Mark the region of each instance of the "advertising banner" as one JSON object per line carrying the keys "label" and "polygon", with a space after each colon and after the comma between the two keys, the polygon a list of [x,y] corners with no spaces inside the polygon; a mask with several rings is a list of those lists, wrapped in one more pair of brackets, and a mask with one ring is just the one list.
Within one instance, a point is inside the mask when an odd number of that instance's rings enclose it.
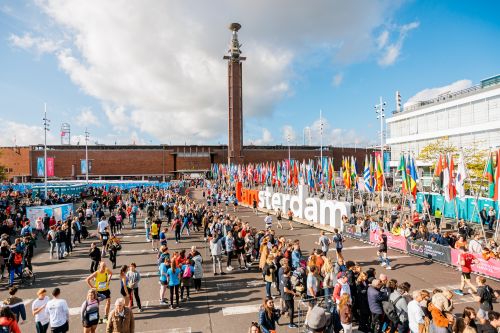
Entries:
{"label": "advertising banner", "polygon": [[73,214],[73,204],[63,204],[59,205],[41,206],[26,207],[27,213],[27,217],[30,221],[31,226],[35,228],[35,222],[38,217],[43,218],[46,213],[49,217],[54,216],[57,221],[64,220]]}
{"label": "advertising banner", "polygon": [[[482,258],[481,254],[473,254],[479,262],[472,265],[472,271],[486,275],[498,279],[500,278],[500,261],[495,259],[486,260]],[[451,249],[451,264],[455,266],[460,266],[458,263],[458,258],[461,251],[456,249]]]}
{"label": "advertising banner", "polygon": [[445,246],[429,242],[419,241],[407,240],[407,251],[411,254],[429,259],[446,263],[451,263],[451,249],[449,246]]}
{"label": "advertising banner", "polygon": [[362,240],[367,241],[369,240],[369,234],[366,232],[361,232],[361,228],[357,227],[356,225],[348,224],[344,224],[343,226],[343,230],[344,234],[348,235],[348,236],[353,238]]}
{"label": "advertising banner", "polygon": [[47,160],[47,177],[53,177],[54,175],[54,158],[52,157],[48,157]]}
{"label": "advertising banner", "polygon": [[45,169],[44,162],[44,158],[42,157],[38,157],[37,160],[37,176],[40,177],[44,177],[45,173],[44,171]]}
{"label": "advertising banner", "polygon": [[[87,162],[84,158],[82,161],[81,159],[81,174],[86,174],[87,172]],[[92,173],[92,162],[90,159],[88,162],[88,170],[89,174]]]}
{"label": "advertising banner", "polygon": [[[400,249],[398,250],[406,251],[406,240],[404,237],[400,236],[396,236],[389,232],[384,232],[384,233],[387,237],[387,244],[389,248]],[[378,244],[380,241],[380,236],[378,235],[378,231],[370,231],[370,242]]]}

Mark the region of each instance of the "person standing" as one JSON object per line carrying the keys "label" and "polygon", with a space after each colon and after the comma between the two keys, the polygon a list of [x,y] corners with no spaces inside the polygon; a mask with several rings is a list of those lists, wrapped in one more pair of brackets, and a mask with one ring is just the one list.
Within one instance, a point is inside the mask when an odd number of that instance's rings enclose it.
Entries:
{"label": "person standing", "polygon": [[38,290],[37,295],[37,299],[33,301],[32,306],[32,313],[34,317],[36,328],[36,333],[45,333],[48,331],[49,321],[49,317],[45,311],[46,306],[50,298],[46,294],[46,289],[43,288]]}
{"label": "person standing", "polygon": [[341,324],[343,328],[343,332],[346,333],[352,333],[352,328],[353,314],[351,300],[349,294],[342,294],[342,295],[339,300],[338,309]]}
{"label": "person standing", "polygon": [[[106,297],[105,312],[104,321],[106,321],[110,310],[111,294],[109,287],[110,282],[112,277],[112,272],[107,267],[105,263],[101,261],[99,265],[99,269],[87,277],[86,281],[88,285],[91,289],[95,289],[98,293],[103,295]],[[91,283],[92,280],[94,280],[94,284]]]}
{"label": "person standing", "polygon": [[64,258],[65,248],[65,243],[66,233],[60,228],[62,227],[57,227],[56,236],[55,238],[57,251],[58,255],[58,259],[61,260]]}
{"label": "person standing", "polygon": [[99,303],[106,297],[97,293],[94,289],[90,289],[87,293],[86,300],[82,303],[80,313],[83,326],[84,330],[83,329],[84,333],[95,333],[97,326],[99,322]]}
{"label": "person standing", "polygon": [[53,298],[46,303],[45,309],[45,313],[49,318],[49,322],[52,332],[53,333],[65,333],[69,331],[69,309],[66,300],[59,298],[61,292],[59,288],[55,288],[52,293]]}
{"label": "person standing", "polygon": [[483,207],[479,214],[480,215],[481,223],[483,226],[489,221],[488,212],[486,211],[486,207]]}
{"label": "person standing", "polygon": [[408,316],[409,328],[411,333],[420,333],[424,331],[425,321],[426,316],[425,315],[420,304],[423,300],[423,296],[421,291],[414,291],[412,294],[413,300],[408,303]]}
{"label": "person standing", "polygon": [[226,273],[222,271],[222,240],[223,238],[219,236],[218,232],[214,231],[214,236],[209,241],[213,264],[213,271],[214,275],[218,275],[216,267],[218,266],[220,274],[223,275]]}
{"label": "person standing", "polygon": [[91,260],[90,273],[94,273],[98,268],[99,263],[101,260],[101,251],[94,242],[92,244],[91,242],[91,247],[89,252],[89,256]]}
{"label": "person standing", "polygon": [[171,260],[171,267],[167,270],[167,274],[169,283],[170,295],[170,308],[173,309],[173,301],[174,293],[175,291],[176,301],[177,308],[179,305],[179,289],[181,274],[181,269],[177,267],[175,260]]}
{"label": "person standing", "polygon": [[135,329],[135,324],[134,317],[132,312],[129,308],[125,307],[125,302],[123,298],[118,298],[115,302],[115,307],[110,314],[109,320],[106,327],[106,333],[134,333]]}
{"label": "person standing", "polygon": [[13,333],[21,333],[21,331],[17,322],[14,314],[10,309],[9,307],[2,307],[0,311],[0,329],[3,331]]}
{"label": "person standing", "polygon": [[295,328],[299,327],[294,323],[294,316],[295,312],[294,305],[294,298],[295,294],[291,283],[290,274],[291,271],[289,267],[283,267],[283,274],[281,280],[279,284],[281,291],[282,298],[284,305],[281,311],[282,315],[288,312],[289,322],[288,328]]}
{"label": "person standing", "polygon": [[484,319],[488,319],[488,313],[493,310],[494,291],[491,287],[486,284],[486,278],[482,276],[476,276],[477,291],[477,295],[473,297],[479,304],[479,309],[477,313],[478,317]]}
{"label": "person standing", "polygon": [[386,294],[380,291],[381,285],[382,287],[380,280],[374,279],[371,284],[368,288],[367,295],[368,302],[370,311],[372,315],[372,332],[377,333],[381,333],[383,328],[384,320],[384,314],[382,304],[383,301],[387,301],[388,298]]}
{"label": "person standing", "polygon": [[231,266],[231,262],[234,250],[234,239],[232,233],[232,231],[228,231],[226,236],[225,239],[225,246],[227,258],[227,263],[226,270],[228,271],[232,271],[233,267]]}
{"label": "person standing", "polygon": [[262,306],[259,312],[259,324],[263,333],[267,333],[276,332],[276,324],[280,317],[280,312],[274,308],[274,302],[272,297],[266,297]]}
{"label": "person standing", "polygon": [[144,311],[142,309],[141,302],[139,294],[139,283],[141,279],[141,275],[140,274],[136,269],[136,265],[134,262],[130,264],[128,272],[126,274],[127,282],[127,286],[131,295],[130,297],[134,296],[139,310],[139,312],[140,312]]}
{"label": "person standing", "polygon": [[202,262],[203,264],[203,259],[200,253],[198,253],[194,255],[192,259],[194,263],[194,270],[193,277],[195,292],[200,292],[201,290],[201,283],[203,276],[203,267]]}
{"label": "person standing", "polygon": [[152,241],[151,242],[152,246],[152,250],[155,252],[158,252],[159,250],[159,227],[155,220],[151,225],[150,232]]}
{"label": "person standing", "polygon": [[16,296],[16,294],[18,290],[18,288],[14,286],[14,287],[9,288],[8,292],[10,296],[6,299],[3,301],[3,305],[8,306],[16,316],[16,321],[17,319],[18,323],[21,318],[23,322],[24,321],[26,320],[26,311],[25,306],[22,299]]}
{"label": "person standing", "polygon": [[492,205],[489,209],[488,214],[488,230],[491,231],[493,230],[493,225],[495,221],[496,217],[496,212],[493,206]]}
{"label": "person standing", "polygon": [[165,293],[167,289],[168,283],[168,277],[167,272],[170,267],[170,260],[168,257],[164,257],[164,258],[163,262],[159,265],[159,269],[160,297],[160,305],[167,305],[167,303],[165,300]]}

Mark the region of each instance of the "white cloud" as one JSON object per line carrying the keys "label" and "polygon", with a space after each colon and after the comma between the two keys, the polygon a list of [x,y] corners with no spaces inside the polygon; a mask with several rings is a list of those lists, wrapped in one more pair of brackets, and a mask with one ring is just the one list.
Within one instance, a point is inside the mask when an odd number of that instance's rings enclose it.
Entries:
{"label": "white cloud", "polygon": [[424,89],[420,91],[413,96],[408,99],[406,103],[404,103],[404,108],[409,106],[417,103],[423,101],[435,98],[442,94],[457,91],[468,88],[472,86],[472,81],[464,79],[463,80],[459,80],[447,85],[439,87],[429,88]]}
{"label": "white cloud", "polygon": [[[328,57],[339,63],[352,63],[376,52],[376,37],[374,33],[389,19],[398,7],[387,1],[337,1],[321,0],[312,6],[304,2],[287,0],[240,2],[221,0],[197,3],[150,0],[143,2],[133,2],[122,0],[77,0],[73,1],[37,0],[38,5],[50,20],[49,26],[64,36],[63,40],[46,43],[52,31],[38,37],[27,34],[21,37],[13,35],[11,42],[19,47],[55,53],[61,69],[87,94],[102,101],[104,113],[115,130],[133,130],[147,134],[160,141],[185,142],[213,142],[225,135],[227,114],[227,63],[221,59],[227,48],[230,36],[227,26],[229,22],[240,21],[243,27],[240,33],[243,55],[248,57],[244,64],[244,117],[270,116],[277,102],[294,92],[291,79],[295,76],[293,65],[296,60],[319,48],[328,50]],[[283,8],[287,8],[286,15],[281,15]]]}
{"label": "white cloud", "polygon": [[[327,119],[323,117],[321,121],[318,117],[309,127],[311,128],[311,145],[320,145],[322,140],[323,146],[364,147],[370,143],[369,139],[362,134],[352,129],[332,128]],[[323,125],[323,137],[321,141],[321,122]],[[309,144],[309,138],[307,137],[305,141]],[[310,134],[306,132],[307,136]]]}
{"label": "white cloud", "polygon": [[95,126],[100,126],[100,122],[99,121],[92,110],[93,109],[87,108],[83,108],[78,116],[77,115],[76,121],[80,126],[85,127],[92,125]]}
{"label": "white cloud", "polygon": [[27,33],[22,36],[20,36],[13,34],[10,35],[9,40],[11,44],[22,49],[28,50],[32,49],[38,54],[53,53],[59,49],[61,43],[53,40],[39,37],[33,37],[31,34]]}
{"label": "white cloud", "polygon": [[417,21],[395,28],[399,31],[397,39],[392,43],[388,44],[389,33],[386,29],[378,38],[378,44],[380,50],[381,48],[382,53],[378,60],[378,64],[383,67],[386,67],[394,64],[399,57],[405,40],[409,32],[419,27],[420,23]]}
{"label": "white cloud", "polygon": [[[39,126],[29,125],[12,121],[10,121],[0,118],[0,146],[22,146],[40,144],[44,144],[44,134],[43,127]],[[47,144],[54,144],[59,143],[57,137],[50,132],[47,133]]]}
{"label": "white cloud", "polygon": [[270,130],[266,128],[262,128],[262,136],[252,142],[255,145],[268,145],[274,142],[274,139]]}
{"label": "white cloud", "polygon": [[338,73],[335,75],[334,76],[332,80],[332,83],[334,87],[339,87],[341,84],[343,80],[343,73]]}

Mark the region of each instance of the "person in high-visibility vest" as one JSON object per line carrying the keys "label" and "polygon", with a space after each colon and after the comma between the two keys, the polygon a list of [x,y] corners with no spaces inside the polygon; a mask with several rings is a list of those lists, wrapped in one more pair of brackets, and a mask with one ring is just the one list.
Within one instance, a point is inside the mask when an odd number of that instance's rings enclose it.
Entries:
{"label": "person in high-visibility vest", "polygon": [[434,213],[435,221],[436,225],[439,227],[441,222],[442,214],[442,213],[439,208],[437,208]]}

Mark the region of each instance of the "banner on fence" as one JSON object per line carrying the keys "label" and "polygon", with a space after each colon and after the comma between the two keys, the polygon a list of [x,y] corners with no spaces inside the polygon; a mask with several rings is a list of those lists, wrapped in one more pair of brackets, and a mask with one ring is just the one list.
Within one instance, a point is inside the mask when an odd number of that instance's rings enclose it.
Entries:
{"label": "banner on fence", "polygon": [[[500,280],[500,261],[495,259],[486,260],[482,258],[481,254],[473,254],[478,261],[478,263],[472,265],[472,271],[486,275]],[[459,266],[458,262],[458,258],[461,251],[456,249],[451,249],[451,264],[458,267]]]}
{"label": "banner on fence", "polygon": [[407,240],[407,249],[408,253],[418,256],[433,260],[438,261],[445,263],[451,263],[451,249],[449,246],[445,246],[429,242],[419,241]]}
{"label": "banner on fence", "polygon": [[[400,236],[396,236],[389,232],[384,232],[384,233],[387,237],[387,244],[389,248],[392,248],[404,251],[406,251],[406,240],[404,237]],[[370,231],[370,242],[378,244],[380,241],[380,235],[379,235],[377,230],[372,230],[374,231]]]}
{"label": "banner on fence", "polygon": [[369,234],[366,232],[361,232],[361,228],[351,224],[344,224],[343,226],[343,230],[344,234],[348,235],[348,236],[353,238],[362,240],[367,241],[369,240]]}
{"label": "banner on fence", "polygon": [[27,217],[30,221],[30,225],[35,228],[35,222],[38,217],[43,218],[46,214],[50,217],[54,216],[57,221],[63,221],[67,219],[73,212],[73,204],[63,204],[59,205],[41,206],[26,207],[27,213]]}

